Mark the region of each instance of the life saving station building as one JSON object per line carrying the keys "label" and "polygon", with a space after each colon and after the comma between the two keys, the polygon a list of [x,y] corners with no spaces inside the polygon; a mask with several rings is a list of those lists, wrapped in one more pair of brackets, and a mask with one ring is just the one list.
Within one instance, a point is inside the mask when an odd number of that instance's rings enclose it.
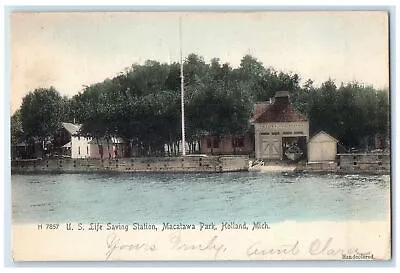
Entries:
{"label": "life saving station building", "polygon": [[254,125],[255,133],[255,158],[265,160],[297,160],[301,158],[307,158],[307,144],[309,140],[309,122],[307,118],[293,108],[289,99],[289,92],[285,91],[277,91],[274,98],[269,101],[255,105],[255,113],[251,121]]}

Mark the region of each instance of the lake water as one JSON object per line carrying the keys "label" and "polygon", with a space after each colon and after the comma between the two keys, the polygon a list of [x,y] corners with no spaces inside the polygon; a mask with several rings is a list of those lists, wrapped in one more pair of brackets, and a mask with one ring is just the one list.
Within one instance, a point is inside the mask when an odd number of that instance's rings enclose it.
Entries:
{"label": "lake water", "polygon": [[112,222],[118,223],[146,222],[159,225],[164,222],[177,223],[192,223],[210,221],[266,221],[270,223],[288,220],[305,221],[336,220],[379,220],[386,219],[390,208],[389,202],[390,194],[390,178],[387,174],[383,176],[359,175],[312,175],[308,174],[290,175],[245,172],[241,173],[205,174],[86,174],[32,175],[12,175],[12,214],[14,223]]}

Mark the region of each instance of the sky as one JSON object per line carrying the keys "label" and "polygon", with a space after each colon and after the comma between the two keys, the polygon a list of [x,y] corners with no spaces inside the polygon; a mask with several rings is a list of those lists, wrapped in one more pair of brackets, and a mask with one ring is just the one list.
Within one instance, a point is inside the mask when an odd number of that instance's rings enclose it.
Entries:
{"label": "sky", "polygon": [[207,62],[215,56],[237,68],[244,55],[249,54],[255,57],[267,67],[273,67],[280,71],[298,73],[303,82],[311,78],[317,86],[331,77],[338,85],[342,82],[358,81],[379,88],[387,88],[389,84],[388,20],[387,13],[382,11],[369,12],[365,11],[316,11],[276,12],[192,12],[188,13],[156,12],[27,12],[12,12],[9,19],[10,31],[9,47],[11,77],[10,82],[11,114],[19,108],[23,97],[29,92],[37,88],[54,86],[61,94],[70,97],[82,90],[83,86],[92,84],[114,76],[135,63],[143,64],[145,60],[150,59],[168,63],[180,61],[179,17],[182,21],[182,49],[184,57],[193,52],[203,57]]}

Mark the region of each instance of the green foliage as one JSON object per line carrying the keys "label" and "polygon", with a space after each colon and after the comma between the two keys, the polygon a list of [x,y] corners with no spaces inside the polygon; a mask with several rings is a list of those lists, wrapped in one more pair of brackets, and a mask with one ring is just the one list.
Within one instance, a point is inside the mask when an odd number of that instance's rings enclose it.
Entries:
{"label": "green foliage", "polygon": [[54,133],[60,126],[60,122],[64,120],[65,116],[65,102],[58,92],[52,87],[47,89],[43,88],[36,89],[32,92],[29,92],[23,99],[22,104],[20,109],[21,113],[21,122],[25,138],[32,141],[43,141],[51,139]]}
{"label": "green foliage", "polygon": [[[388,135],[389,103],[388,90],[378,90],[355,83],[342,84],[339,88],[330,79],[317,88],[311,80],[307,80],[301,87],[299,74],[279,72],[268,67],[250,55],[244,56],[238,68],[233,68],[227,63],[221,63],[218,58],[214,58],[207,64],[202,57],[191,53],[184,62],[185,109],[187,141],[192,144],[199,141],[202,135],[209,134],[218,136],[239,135],[248,130],[254,103],[269,100],[277,91],[286,90],[290,92],[291,101],[298,110],[309,117],[311,134],[323,129],[336,137],[344,144],[349,146],[361,146],[365,144],[365,138],[371,138],[377,133]],[[70,99],[61,97],[55,89],[38,89],[24,97],[20,112],[11,117],[13,143],[20,140],[22,132],[28,137],[45,140],[58,128],[60,121],[83,123],[82,132],[96,138],[122,137],[136,147],[141,155],[163,155],[165,145],[176,152],[181,135],[180,63],[167,64],[149,60],[142,65],[135,64],[113,78],[88,86]]]}
{"label": "green foliage", "polygon": [[368,144],[372,144],[376,134],[388,136],[389,116],[389,102],[388,91],[380,90],[376,90],[369,86],[365,86],[356,82],[343,84],[338,88],[332,80],[328,80],[322,84],[320,88],[313,88],[311,82],[304,86],[300,92],[299,99],[296,103],[301,111],[309,117],[310,121],[310,135],[323,130],[333,135],[343,144],[348,147],[352,147],[365,148]]}
{"label": "green foliage", "polygon": [[18,110],[11,116],[10,122],[11,136],[11,143],[12,145],[16,145],[23,141],[23,131],[21,117],[21,112],[22,111]]}

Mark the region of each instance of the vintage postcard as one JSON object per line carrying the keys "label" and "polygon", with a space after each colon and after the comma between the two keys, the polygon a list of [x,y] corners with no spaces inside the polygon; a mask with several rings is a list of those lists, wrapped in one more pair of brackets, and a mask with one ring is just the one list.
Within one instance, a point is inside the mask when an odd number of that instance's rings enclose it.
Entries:
{"label": "vintage postcard", "polygon": [[15,261],[128,261],[347,260],[387,261],[391,259],[391,164],[389,11],[287,11],[148,12],[133,11],[31,12],[13,11],[9,12],[11,163],[12,256]]}

